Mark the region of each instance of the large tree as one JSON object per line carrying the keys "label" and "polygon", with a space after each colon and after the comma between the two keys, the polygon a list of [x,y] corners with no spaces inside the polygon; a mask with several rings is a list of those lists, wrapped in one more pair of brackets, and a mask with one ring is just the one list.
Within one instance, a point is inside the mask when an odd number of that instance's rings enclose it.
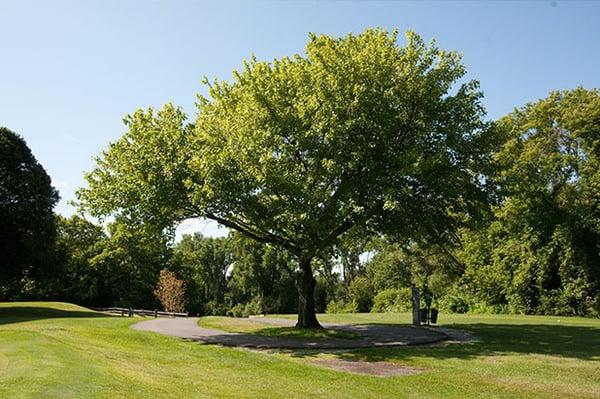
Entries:
{"label": "large tree", "polygon": [[17,134],[0,126],[0,272],[0,299],[8,299],[22,292],[24,283],[43,280],[52,265],[49,261],[55,237],[55,224],[52,210],[59,198],[56,190],[52,187],[50,178],[35,158],[24,140]]}
{"label": "large tree", "polygon": [[397,44],[397,34],[375,29],[339,38],[312,34],[303,54],[263,63],[251,58],[231,81],[207,82],[210,97],[199,96],[196,124],[186,125],[184,113],[169,104],[161,111],[139,111],[125,120],[129,130],[99,158],[96,169],[87,175],[89,186],[78,193],[84,207],[96,214],[120,214],[167,226],[185,218],[206,217],[259,241],[282,247],[297,258],[299,302],[298,327],[319,327],[314,308],[313,259],[329,249],[339,237],[352,229],[362,229],[362,234],[387,233],[416,240],[433,237],[437,240],[447,240],[475,209],[485,181],[480,175],[480,164],[487,157],[483,112],[477,82],[464,80],[465,70],[457,53],[439,50],[434,44],[426,45],[415,33],[408,33],[405,47]]}

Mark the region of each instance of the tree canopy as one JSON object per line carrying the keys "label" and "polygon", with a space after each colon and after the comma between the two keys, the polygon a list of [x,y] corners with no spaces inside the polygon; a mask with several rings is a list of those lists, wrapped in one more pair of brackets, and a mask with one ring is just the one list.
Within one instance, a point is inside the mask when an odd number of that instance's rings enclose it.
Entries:
{"label": "tree canopy", "polygon": [[600,93],[596,90],[579,89],[552,93],[546,98],[516,110],[499,121],[498,125],[509,139],[494,157],[497,172],[493,177],[502,195],[502,203],[494,209],[494,217],[487,229],[473,231],[465,236],[465,261],[467,265],[465,282],[480,300],[497,307],[508,307],[510,311],[532,313],[585,314],[600,312],[600,250]]}
{"label": "tree canopy", "polygon": [[0,127],[0,266],[0,299],[8,299],[23,292],[24,286],[33,281],[43,279],[52,264],[49,260],[55,237],[55,225],[52,211],[59,198],[58,193],[52,186],[50,178],[35,158],[25,142],[20,136],[4,127]]}
{"label": "tree canopy", "polygon": [[388,234],[408,240],[449,240],[460,225],[473,216],[480,201],[485,200],[483,166],[489,155],[489,142],[477,81],[462,82],[466,72],[457,53],[440,50],[434,44],[426,45],[418,35],[408,32],[405,46],[398,46],[397,34],[371,28],[361,34],[335,38],[324,35],[311,35],[304,54],[266,62],[250,59],[231,81],[207,81],[209,97],[198,97],[198,115],[194,124],[188,124],[182,111],[169,104],[160,111],[138,111],[124,120],[129,130],[97,159],[96,168],[86,176],[90,187],[78,191],[82,206],[98,216],[109,215],[123,216],[167,227],[185,218],[200,217],[209,218],[259,241],[283,247],[297,258],[299,266],[299,326],[318,326],[314,311],[313,293],[315,284],[310,260],[331,247],[337,238],[354,228],[366,233]]}

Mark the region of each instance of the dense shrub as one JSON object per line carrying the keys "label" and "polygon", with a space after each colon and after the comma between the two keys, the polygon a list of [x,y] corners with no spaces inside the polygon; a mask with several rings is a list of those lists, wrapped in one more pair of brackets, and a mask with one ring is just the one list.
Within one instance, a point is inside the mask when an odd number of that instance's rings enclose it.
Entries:
{"label": "dense shrub", "polygon": [[407,287],[403,288],[397,289],[392,288],[381,291],[375,296],[371,310],[371,312],[403,312],[410,311],[412,307],[412,296],[411,289]]}
{"label": "dense shrub", "polygon": [[326,309],[326,313],[353,313],[357,311],[355,305],[351,302],[346,302],[341,299],[339,300],[331,300],[328,304]]}
{"label": "dense shrub", "polygon": [[349,296],[351,301],[357,312],[369,312],[371,309],[373,301],[373,288],[371,284],[370,280],[364,277],[356,277],[352,282],[349,287]]}
{"label": "dense shrub", "polygon": [[440,302],[441,308],[450,312],[455,313],[466,313],[470,310],[471,304],[471,298],[467,295],[463,293],[459,292],[454,292],[446,295]]}
{"label": "dense shrub", "polygon": [[203,310],[203,314],[206,315],[226,315],[227,313],[228,308],[226,304],[220,302],[215,300],[212,300],[204,304]]}

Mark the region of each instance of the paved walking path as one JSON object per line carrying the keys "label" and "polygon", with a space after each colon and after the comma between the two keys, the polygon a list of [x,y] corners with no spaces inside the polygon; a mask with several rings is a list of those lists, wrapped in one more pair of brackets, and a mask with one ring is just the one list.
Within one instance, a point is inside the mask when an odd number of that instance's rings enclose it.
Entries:
{"label": "paved walking path", "polygon": [[[347,331],[355,334],[359,337],[354,339],[329,338],[312,339],[253,335],[242,333],[232,333],[198,326],[198,318],[157,318],[137,323],[132,326],[133,330],[152,331],[160,334],[198,341],[208,344],[265,349],[346,349],[372,347],[401,346],[438,343],[445,341],[453,342],[466,340],[463,333],[455,330],[393,325],[363,325],[341,324],[323,324],[325,328]],[[296,322],[286,319],[264,318],[257,318],[252,320],[272,325],[287,326],[293,326]]]}

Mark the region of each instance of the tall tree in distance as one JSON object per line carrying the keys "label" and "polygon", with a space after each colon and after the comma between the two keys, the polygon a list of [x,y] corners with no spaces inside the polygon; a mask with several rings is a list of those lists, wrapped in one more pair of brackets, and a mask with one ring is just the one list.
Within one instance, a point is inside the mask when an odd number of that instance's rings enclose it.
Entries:
{"label": "tall tree in distance", "polygon": [[204,237],[199,233],[192,235],[184,235],[180,242],[176,244],[173,250],[174,255],[173,260],[177,266],[178,274],[184,278],[187,283],[188,303],[188,310],[196,312],[201,312],[205,314],[221,314],[225,312],[224,303],[227,286],[227,274],[232,262],[232,253],[229,247],[229,240],[225,238]]}
{"label": "tall tree in distance", "polygon": [[492,306],[507,307],[510,311],[519,313],[576,314],[600,314],[600,139],[600,91],[579,89],[553,92],[546,98],[526,105],[501,119],[497,126],[506,132],[508,139],[494,157],[498,172],[492,177],[501,189],[504,200],[494,211],[494,218],[487,229],[466,234],[465,241],[466,284],[478,299]]}
{"label": "tall tree in distance", "polygon": [[94,257],[102,253],[107,244],[108,237],[100,225],[96,225],[76,214],[68,218],[57,216],[57,232],[56,247],[57,261],[62,267],[61,273],[55,279],[57,286],[53,291],[60,294],[61,299],[80,304],[95,306],[99,305],[97,293],[98,281],[103,278],[99,269],[91,266]]}
{"label": "tall tree in distance", "polygon": [[45,271],[53,265],[48,261],[55,237],[55,222],[52,210],[59,198],[58,193],[51,185],[51,181],[45,170],[37,161],[25,142],[20,136],[4,127],[0,127],[0,300],[9,299],[20,293],[25,282],[45,279]]}
{"label": "tall tree in distance", "polygon": [[233,80],[208,82],[210,97],[199,96],[196,124],[188,125],[182,112],[169,104],[161,111],[139,111],[125,120],[129,130],[98,159],[97,168],[87,175],[89,187],[78,192],[83,207],[98,215],[124,215],[151,223],[173,224],[185,218],[206,217],[258,241],[283,248],[295,257],[297,263],[298,327],[319,327],[314,308],[315,279],[311,262],[321,254],[330,250],[338,238],[354,228],[363,234],[386,233],[408,240],[433,239],[439,241],[451,239],[455,230],[473,215],[484,193],[480,167],[489,154],[477,81],[458,83],[466,74],[458,53],[439,50],[434,44],[426,45],[418,35],[408,32],[405,46],[397,45],[397,34],[371,28],[361,34],[335,38],[324,35],[311,35],[304,54],[263,63],[252,58],[240,71],[234,71]]}

